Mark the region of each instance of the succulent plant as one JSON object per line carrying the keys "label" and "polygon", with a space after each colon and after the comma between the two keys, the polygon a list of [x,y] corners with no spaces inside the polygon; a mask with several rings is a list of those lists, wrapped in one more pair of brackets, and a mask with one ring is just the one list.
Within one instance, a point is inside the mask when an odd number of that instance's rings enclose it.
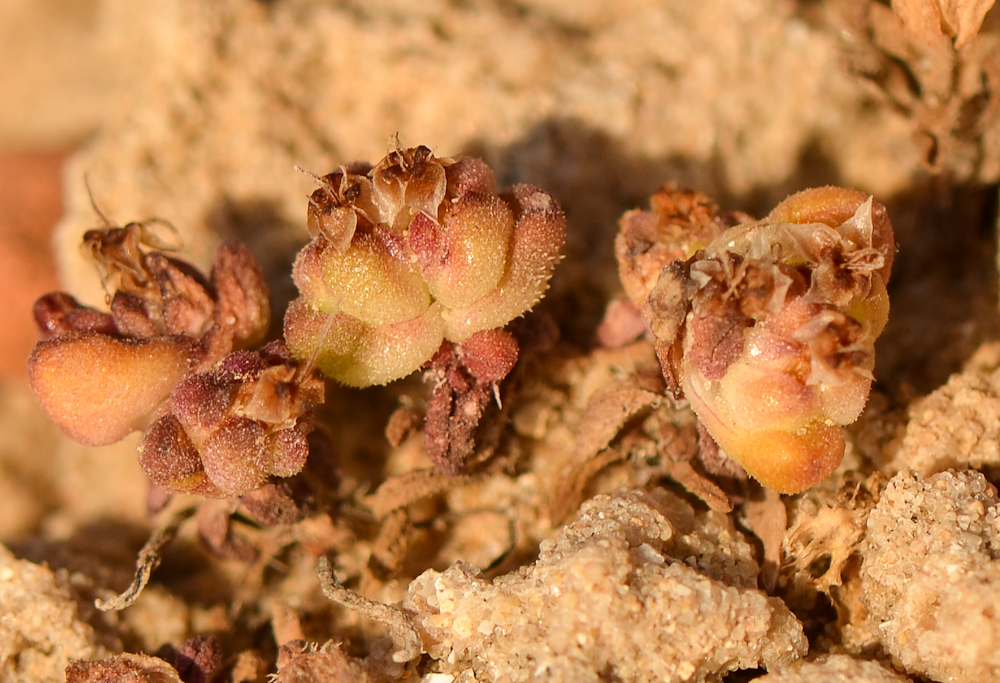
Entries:
{"label": "succulent plant", "polygon": [[292,274],[301,296],[291,304],[285,318],[285,339],[297,358],[313,358],[325,375],[354,387],[384,384],[412,373],[429,361],[445,341],[461,344],[477,333],[501,327],[530,309],[543,295],[564,239],[565,219],[555,199],[537,187],[522,184],[498,195],[493,173],[485,163],[475,158],[438,158],[423,146],[392,152],[374,167],[354,163],[323,177],[310,200],[307,222],[314,239],[299,253]]}
{"label": "succulent plant", "polygon": [[498,195],[493,171],[479,158],[436,158],[426,146],[392,151],[374,167],[355,162],[319,179],[320,187],[311,196],[306,220],[313,240],[298,254],[292,274],[301,296],[292,302],[285,316],[284,336],[294,356],[314,362],[326,376],[355,387],[385,384],[425,367],[434,385],[425,420],[425,450],[438,469],[449,474],[461,473],[474,449],[474,432],[492,395],[518,358],[518,342],[500,328],[532,308],[544,294],[564,240],[565,218],[555,199],[539,188],[521,183]]}
{"label": "succulent plant", "polygon": [[93,259],[109,292],[110,312],[85,307],[63,291],[47,294],[35,304],[35,318],[45,338],[35,346],[28,365],[29,382],[39,403],[68,436],[88,445],[107,445],[134,431],[144,431],[138,458],[149,478],[168,492],[194,493],[212,497],[240,496],[261,486],[269,476],[287,477],[300,471],[309,452],[306,435],[312,430],[312,407],[323,401],[324,386],[320,377],[294,360],[281,342],[273,342],[259,351],[246,350],[261,342],[269,326],[268,294],[262,271],[246,247],[229,241],[218,248],[208,279],[189,264],[160,250],[167,245],[142,223],[87,231],[83,248]]}
{"label": "succulent plant", "polygon": [[704,196],[664,189],[653,200],[653,212],[632,212],[624,216],[616,248],[626,289],[652,333],[668,386],[676,396],[684,396],[717,444],[763,484],[785,494],[804,490],[829,475],[842,460],[846,448],[841,426],[855,421],[863,409],[873,380],[874,342],[887,322],[889,303],[886,289],[894,253],[893,231],[884,207],[858,191],[827,187],[803,191],[784,200],[764,220],[752,221],[738,215],[722,220]]}
{"label": "succulent plant", "polygon": [[171,391],[166,414],[158,418],[145,432],[139,447],[140,464],[152,481],[169,491],[193,493],[211,497],[233,497],[243,495],[260,487],[270,476],[285,477],[298,473],[304,466],[309,453],[307,436],[312,429],[312,408],[324,401],[324,383],[317,373],[305,370],[296,363],[281,342],[272,342],[259,351],[241,351],[228,354],[210,371],[191,375],[176,384]]}

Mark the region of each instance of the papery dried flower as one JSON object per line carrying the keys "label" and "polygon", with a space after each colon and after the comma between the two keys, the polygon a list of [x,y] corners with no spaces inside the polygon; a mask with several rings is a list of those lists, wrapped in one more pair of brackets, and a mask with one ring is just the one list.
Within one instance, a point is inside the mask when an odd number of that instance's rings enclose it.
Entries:
{"label": "papery dried flower", "polygon": [[204,363],[210,365],[233,349],[248,348],[260,342],[269,328],[270,314],[267,289],[261,269],[246,247],[236,242],[224,242],[215,253],[210,277],[206,278],[191,265],[162,251],[169,244],[152,234],[145,223],[131,223],[121,228],[109,227],[87,231],[84,236],[83,250],[92,256],[108,291],[112,318],[120,336],[136,338],[181,334],[201,342]]}
{"label": "papery dried flower", "polygon": [[565,225],[563,213],[552,197],[537,187],[519,184],[498,196],[492,171],[481,160],[469,158],[437,158],[425,147],[394,151],[371,170],[357,163],[325,176],[310,201],[308,223],[315,239],[299,253],[292,275],[302,295],[292,303],[285,318],[285,338],[297,358],[312,358],[326,375],[351,386],[381,385],[409,374],[428,362],[445,340],[460,344],[481,331],[500,327],[527,311],[542,297],[563,242]]}
{"label": "papery dried flower", "polygon": [[[684,219],[666,211],[633,212],[624,216],[617,251],[627,291],[641,309],[654,339],[667,383],[677,397],[683,394],[718,445],[764,485],[786,493],[802,491],[832,473],[844,455],[845,443],[840,426],[855,421],[864,407],[873,378],[875,338],[881,333],[888,316],[887,284],[894,252],[893,233],[884,208],[860,192],[831,187],[803,191],[784,200],[763,220],[729,226],[712,214]],[[678,206],[677,192],[665,189],[654,199],[654,209]],[[661,269],[651,290],[645,289],[657,264]]]}

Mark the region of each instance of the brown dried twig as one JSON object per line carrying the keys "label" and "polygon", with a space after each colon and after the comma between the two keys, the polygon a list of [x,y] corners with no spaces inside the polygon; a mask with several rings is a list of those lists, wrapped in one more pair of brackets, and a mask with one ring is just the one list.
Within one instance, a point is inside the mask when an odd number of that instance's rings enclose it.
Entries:
{"label": "brown dried twig", "polygon": [[374,601],[346,588],[337,581],[329,561],[325,556],[320,556],[317,569],[322,591],[327,598],[352,610],[367,618],[371,619],[386,626],[397,648],[392,657],[393,661],[400,664],[416,660],[422,653],[423,644],[419,632],[408,615],[400,608]]}
{"label": "brown dried twig", "polygon": [[132,582],[126,590],[111,599],[95,599],[95,606],[102,611],[120,611],[134,604],[148,583],[152,573],[160,563],[163,549],[173,541],[184,522],[195,514],[198,508],[192,505],[180,509],[170,514],[165,521],[154,530],[140,551],[136,561],[136,571]]}

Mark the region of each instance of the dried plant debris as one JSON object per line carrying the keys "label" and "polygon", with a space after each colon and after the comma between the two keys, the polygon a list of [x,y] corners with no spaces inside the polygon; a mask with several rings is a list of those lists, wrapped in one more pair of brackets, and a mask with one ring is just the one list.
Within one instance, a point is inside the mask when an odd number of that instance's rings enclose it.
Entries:
{"label": "dried plant debris", "polygon": [[225,662],[225,654],[222,642],[218,635],[199,635],[188,639],[178,647],[168,644],[164,646],[157,652],[157,656],[164,660],[176,670],[180,679],[186,683],[210,683],[219,672]]}
{"label": "dried plant debris", "polygon": [[826,655],[809,660],[800,660],[780,670],[755,679],[759,683],[909,683],[911,679],[895,672],[876,662],[858,659],[845,654]]}
{"label": "dried plant debris", "polygon": [[[514,426],[527,436],[524,413],[559,416],[560,421],[541,443],[531,444],[531,451],[542,454],[535,458],[534,469],[548,488],[550,517],[553,523],[560,523],[576,510],[586,497],[600,491],[609,491],[617,486],[642,487],[670,477],[715,510],[730,511],[732,505],[725,493],[707,476],[700,463],[696,463],[698,436],[693,414],[671,398],[664,396],[662,375],[651,344],[643,340],[621,348],[595,351],[588,356],[548,366],[544,373],[533,377],[532,392],[546,387],[549,392],[543,402],[529,396],[517,395],[525,404],[525,410],[514,409]],[[572,440],[557,444],[558,436],[567,436],[565,429],[572,430]],[[550,442],[555,452],[546,452]]]}
{"label": "dried plant debris", "polygon": [[623,449],[608,449],[612,441],[619,433],[627,422],[648,409],[657,407],[663,399],[659,394],[643,389],[629,381],[619,381],[602,387],[592,396],[580,421],[576,442],[574,462],[566,464],[567,476],[556,481],[556,489],[552,495],[552,517],[557,522],[561,522],[579,507],[585,496],[585,489],[589,481],[602,469],[612,462],[623,460],[629,454]]}
{"label": "dried plant debris", "polygon": [[[125,653],[107,659],[91,661],[73,661],[65,670],[65,683],[210,683],[215,680],[224,664],[222,646],[218,637],[210,635],[190,638],[178,648],[166,644],[155,656]],[[234,676],[233,681],[240,680]]]}
{"label": "dried plant debris", "polygon": [[157,657],[146,655],[125,653],[108,659],[92,661],[74,661],[66,668],[65,677],[66,683],[191,683],[180,678],[177,670],[165,661]]}
{"label": "dried plant debris", "polygon": [[780,542],[781,557],[775,590],[803,622],[814,649],[820,651],[873,652],[878,646],[877,636],[867,619],[867,610],[861,601],[860,569],[866,548],[865,539],[867,517],[877,502],[887,479],[879,472],[866,477],[855,470],[849,469],[835,475],[802,495],[787,501],[789,524]]}
{"label": "dried plant debris", "polygon": [[363,616],[385,625],[388,629],[396,649],[391,658],[395,663],[404,664],[417,659],[420,655],[421,644],[420,635],[406,612],[397,607],[378,603],[344,587],[336,580],[327,558],[321,557],[318,569],[322,591],[327,598],[357,612]]}
{"label": "dried plant debris", "polygon": [[550,681],[596,680],[597,674],[624,681],[667,680],[699,681],[719,679],[725,672],[743,668],[782,666],[805,653],[807,645],[798,622],[779,601],[754,588],[738,587],[708,576],[696,568],[704,559],[682,543],[674,546],[675,526],[656,499],[635,492],[612,497],[601,495],[584,505],[579,518],[542,546],[540,556],[532,567],[488,581],[469,565],[459,564],[443,572],[429,571],[414,580],[402,605],[420,632],[424,647],[441,671],[457,675],[460,680],[499,681],[530,681],[542,677]]}
{"label": "dried plant debris", "polygon": [[65,578],[56,576],[50,569],[15,558],[6,548],[0,546],[0,682],[29,681],[35,683],[64,681],[63,671],[71,660],[100,658],[109,654],[90,625],[81,619],[78,605]]}
{"label": "dried plant debris", "polygon": [[133,604],[148,583],[152,573],[160,562],[163,548],[174,539],[180,527],[195,511],[195,507],[188,507],[175,512],[168,517],[163,525],[155,530],[139,552],[136,562],[136,572],[132,583],[122,594],[110,599],[98,599],[95,603],[96,607],[103,611],[119,611]]}
{"label": "dried plant debris", "polygon": [[996,0],[893,0],[892,9],[910,32],[931,44],[938,43],[943,35],[954,39],[955,48],[960,49],[970,42],[978,33],[986,14]]}
{"label": "dried plant debris", "polygon": [[909,673],[941,681],[974,683],[1000,678],[1000,606],[1000,499],[995,488],[977,471],[944,471],[924,478],[910,471],[900,472],[889,483],[867,521],[867,545],[862,569],[863,599],[884,647]]}
{"label": "dried plant debris", "polygon": [[274,683],[364,683],[379,680],[370,676],[360,662],[348,656],[337,647],[329,643],[320,648],[308,647],[302,640],[283,645],[280,657],[284,657],[286,661],[279,662],[278,672],[273,679]]}
{"label": "dried plant debris", "polygon": [[894,0],[891,8],[873,0],[845,0],[839,3],[843,8],[845,47],[848,69],[873,83],[873,93],[910,117],[926,166],[958,182],[994,183],[1000,175],[1000,24],[985,16],[994,0]]}
{"label": "dried plant debris", "polygon": [[842,460],[846,444],[840,427],[856,420],[865,405],[873,378],[875,341],[888,320],[887,284],[896,247],[885,208],[860,192],[831,187],[803,191],[784,200],[764,219],[727,225],[705,198],[665,187],[651,200],[652,211],[632,211],[623,217],[616,248],[623,283],[653,336],[668,388],[677,397],[685,396],[714,441],[761,483],[782,493],[798,493],[828,476]]}
{"label": "dried plant debris", "polygon": [[513,368],[518,356],[518,346],[513,336],[503,330],[495,329],[478,332],[460,345],[445,341],[427,364],[427,375],[434,385],[425,420],[425,451],[437,469],[446,474],[457,475],[463,472],[473,453],[475,446],[475,432],[490,401],[500,402],[498,384]]}
{"label": "dried plant debris", "polygon": [[876,474],[863,481],[857,476],[847,476],[838,487],[796,499],[792,504],[792,516],[782,542],[784,561],[782,568],[782,584],[792,592],[815,590],[827,593],[844,582],[844,572],[849,562],[859,553],[863,546],[868,515],[878,501],[879,492],[886,479],[882,475]]}

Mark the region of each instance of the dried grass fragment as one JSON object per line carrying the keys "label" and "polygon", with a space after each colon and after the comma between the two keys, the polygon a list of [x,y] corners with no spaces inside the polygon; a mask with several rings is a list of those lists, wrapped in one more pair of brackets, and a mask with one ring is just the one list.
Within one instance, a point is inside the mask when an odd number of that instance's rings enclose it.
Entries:
{"label": "dried grass fragment", "polygon": [[134,603],[147,585],[152,573],[161,561],[161,552],[176,536],[183,523],[196,513],[198,507],[190,506],[173,512],[153,532],[138,554],[134,579],[128,588],[120,594],[110,599],[95,599],[95,606],[102,611],[121,611]]}
{"label": "dried grass fragment", "polygon": [[418,632],[407,613],[400,608],[376,602],[344,587],[336,580],[328,559],[323,555],[319,560],[318,571],[322,591],[327,598],[357,612],[363,616],[383,624],[387,627],[394,642],[396,649],[391,658],[395,663],[404,664],[416,660],[421,655],[421,640]]}

